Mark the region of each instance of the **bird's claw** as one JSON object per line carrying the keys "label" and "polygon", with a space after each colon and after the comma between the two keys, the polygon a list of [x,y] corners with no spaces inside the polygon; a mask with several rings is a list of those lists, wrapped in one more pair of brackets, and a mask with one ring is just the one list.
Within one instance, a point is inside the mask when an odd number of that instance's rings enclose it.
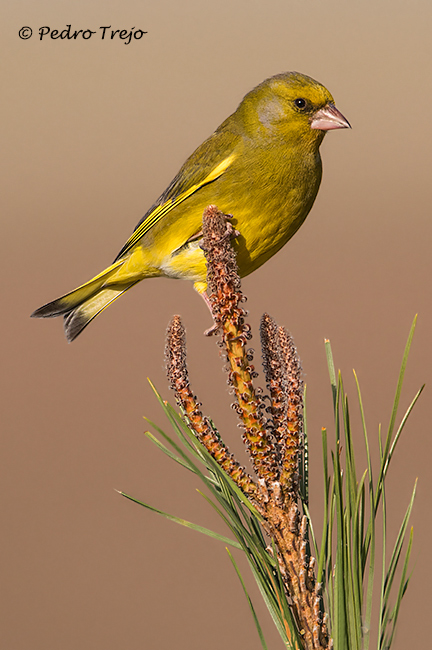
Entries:
{"label": "bird's claw", "polygon": [[234,227],[230,222],[234,215],[230,214],[224,214],[224,216],[226,220],[226,228],[225,237],[228,238],[233,239],[239,236],[240,232],[234,228]]}
{"label": "bird's claw", "polygon": [[[241,233],[236,229],[232,225],[229,220],[233,218],[233,214],[224,214],[226,221],[226,230],[224,234],[222,239],[228,238],[233,239],[237,238]],[[197,240],[201,239],[199,245],[204,251],[202,240],[203,233],[201,229],[200,231],[188,239],[186,243]]]}
{"label": "bird's claw", "polygon": [[211,327],[204,331],[204,336],[210,337],[211,336],[218,333],[220,329],[220,325],[216,323],[214,323]]}

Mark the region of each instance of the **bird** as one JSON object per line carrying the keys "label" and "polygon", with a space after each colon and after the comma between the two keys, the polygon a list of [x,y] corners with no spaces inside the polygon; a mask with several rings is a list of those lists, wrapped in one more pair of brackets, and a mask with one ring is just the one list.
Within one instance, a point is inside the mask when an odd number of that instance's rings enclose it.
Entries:
{"label": "bird", "polygon": [[63,317],[66,340],[72,342],[91,321],[116,299],[143,279],[161,276],[192,281],[194,287],[208,303],[205,258],[200,244],[203,210],[214,203],[223,213],[232,215],[231,223],[236,232],[233,242],[240,278],[249,275],[280,250],[302,225],[313,205],[321,182],[322,166],[319,148],[327,131],[352,127],[336,106],[333,97],[324,86],[307,75],[296,72],[285,72],[269,77],[246,94],[236,110],[189,157],[163,193],[141,219],[112,264],[85,284],[34,311],[32,317]]}

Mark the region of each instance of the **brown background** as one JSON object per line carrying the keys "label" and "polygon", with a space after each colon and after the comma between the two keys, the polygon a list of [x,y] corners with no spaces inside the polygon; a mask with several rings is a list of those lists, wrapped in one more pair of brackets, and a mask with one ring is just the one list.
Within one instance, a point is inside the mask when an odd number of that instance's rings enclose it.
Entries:
{"label": "brown background", "polygon": [[[356,426],[358,422],[352,368],[356,369],[362,385],[369,430],[375,440],[379,421],[387,428],[402,350],[415,312],[419,318],[402,399],[404,409],[420,385],[431,380],[430,240],[431,6],[428,2],[248,0],[178,0],[58,3],[14,2],[2,22],[3,95],[2,124],[2,452],[1,648],[7,650],[183,648],[260,647],[248,608],[223,545],[169,522],[119,497],[112,488],[120,489],[170,512],[226,533],[197,491],[197,480],[169,462],[144,438],[143,414],[166,426],[146,380],[147,375],[168,396],[163,365],[164,330],[172,314],[181,313],[187,326],[190,370],[195,389],[233,450],[243,454],[215,342],[201,336],[210,321],[206,309],[188,284],[161,279],[144,282],[107,310],[71,347],[65,343],[60,320],[30,321],[31,310],[84,282],[109,264],[143,213],[169,182],[189,153],[235,108],[244,94],[267,76],[286,70],[304,71],[328,86],[354,130],[330,133],[323,144],[324,178],[319,197],[307,222],[286,248],[244,283],[254,332],[264,309],[292,331],[300,352],[308,388],[313,510],[319,522],[321,506],[320,427],[332,425],[331,399],[323,345],[324,336],[331,338],[337,366],[342,368]],[[429,646],[431,559],[430,390],[428,386],[400,443],[389,484],[390,538],[394,538],[416,476],[420,478],[415,510],[414,576],[403,608],[395,648]],[[45,24],[61,31],[70,22],[73,29],[141,28],[149,34],[129,45],[95,36],[89,41],[38,40],[37,29]],[[282,647],[245,566],[244,570],[271,648]],[[18,30],[26,24],[35,29],[31,40],[19,40]]]}

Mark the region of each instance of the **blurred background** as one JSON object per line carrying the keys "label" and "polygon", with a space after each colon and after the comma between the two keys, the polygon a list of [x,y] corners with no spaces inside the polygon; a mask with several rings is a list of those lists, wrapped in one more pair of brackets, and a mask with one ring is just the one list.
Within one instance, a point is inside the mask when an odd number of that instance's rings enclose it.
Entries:
{"label": "blurred background", "polygon": [[[268,76],[287,70],[302,71],[326,85],[354,129],[329,133],[321,148],[325,171],[319,196],[304,226],[277,256],[243,282],[257,349],[259,316],[266,310],[293,333],[302,360],[308,391],[312,510],[319,528],[322,507],[321,426],[332,428],[332,405],[323,341],[330,337],[336,362],[346,381],[361,459],[363,446],[352,368],[361,381],[369,433],[376,443],[379,422],[386,431],[403,350],[414,315],[419,315],[401,403],[401,416],[420,385],[432,379],[430,276],[432,271],[430,202],[431,6],[428,2],[277,0],[204,0],[65,2],[22,0],[9,6],[2,22],[2,278],[2,371],[1,502],[2,647],[6,650],[183,648],[260,647],[245,598],[222,544],[178,526],[119,497],[114,487],[162,509],[226,534],[223,526],[196,490],[196,479],[167,460],[144,436],[143,414],[168,429],[146,379],[150,377],[164,397],[171,399],[165,377],[163,351],[166,325],[173,314],[181,314],[187,329],[189,366],[193,387],[232,450],[246,462],[216,342],[201,335],[210,324],[207,309],[188,283],[159,279],[145,281],[111,306],[70,346],[64,339],[61,320],[29,320],[34,309],[84,282],[110,264],[140,218],[168,184],[188,155],[235,109],[245,93]],[[420,477],[414,512],[413,578],[403,605],[395,648],[427,647],[431,573],[431,403],[428,385],[400,442],[389,479],[389,539],[393,542],[416,476]],[[89,40],[39,40],[39,27],[63,30],[69,23],[73,29],[141,29],[149,33],[129,44],[95,35]],[[283,647],[244,563],[244,572],[270,647]],[[34,29],[30,40],[18,38],[22,26]]]}

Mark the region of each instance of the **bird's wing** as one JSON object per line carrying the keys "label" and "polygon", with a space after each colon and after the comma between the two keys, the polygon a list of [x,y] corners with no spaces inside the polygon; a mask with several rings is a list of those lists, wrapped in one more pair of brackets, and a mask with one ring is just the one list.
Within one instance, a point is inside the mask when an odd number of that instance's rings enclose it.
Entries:
{"label": "bird's wing", "polygon": [[219,178],[232,164],[238,154],[235,149],[240,136],[229,131],[219,129],[207,140],[189,157],[173,180],[158,200],[140,221],[134,231],[117,256],[116,261],[126,253],[158,222],[173,209],[201,188]]}

